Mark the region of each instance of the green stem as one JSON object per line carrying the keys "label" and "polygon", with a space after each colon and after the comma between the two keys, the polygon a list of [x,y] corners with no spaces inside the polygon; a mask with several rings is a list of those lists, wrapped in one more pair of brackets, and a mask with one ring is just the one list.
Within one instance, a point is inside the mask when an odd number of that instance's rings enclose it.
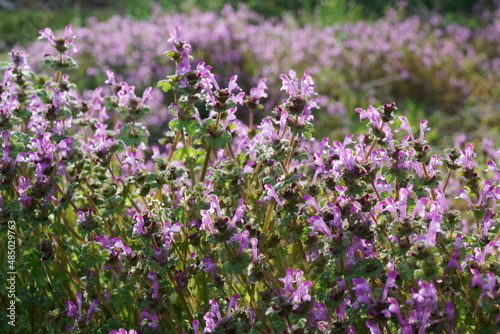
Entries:
{"label": "green stem", "polygon": [[[296,244],[299,251],[303,265],[306,276],[311,282],[315,282],[314,281],[311,275],[310,270],[309,262],[307,261],[305,251],[303,247],[302,242],[301,240],[297,240],[294,244],[295,246]],[[315,284],[311,285],[312,295],[316,294],[315,293]]]}
{"label": "green stem", "polygon": [[295,135],[296,134],[292,133],[289,144],[290,150],[288,153],[286,158],[284,164],[285,171],[287,171],[291,163],[291,157],[293,152],[295,141]]}
{"label": "green stem", "polygon": [[272,234],[271,224],[272,220],[274,205],[275,207],[275,202],[274,198],[271,198],[265,215],[264,224],[262,227],[262,231],[266,233],[268,236],[266,242],[266,244],[270,241]]}
{"label": "green stem", "polygon": [[448,185],[449,181],[451,177],[452,171],[450,168],[447,176],[447,177],[445,181],[445,183],[443,187],[442,192],[444,193]]}
{"label": "green stem", "polygon": [[[187,156],[186,160],[189,160],[189,167],[191,182],[191,188],[193,188],[195,186],[196,182],[196,176],[194,172],[193,163],[191,159],[190,158],[189,151],[187,151],[188,156]],[[183,131],[181,131],[182,141],[185,144],[183,145],[189,146],[189,144],[186,139]]]}
{"label": "green stem", "polygon": [[[426,166],[424,162],[421,163],[423,170],[425,179],[429,179],[429,176],[427,171]],[[433,188],[429,187],[433,201],[436,201],[436,196]]]}
{"label": "green stem", "polygon": [[210,158],[212,148],[210,145],[206,147],[206,151],[205,160],[202,168],[202,172],[200,177],[200,181],[198,182],[202,183],[204,182],[208,166]]}
{"label": "green stem", "polygon": [[247,202],[249,194],[252,192],[250,191],[254,181],[260,169],[261,165],[261,163],[257,163],[254,169],[254,171],[250,179],[247,187],[245,193],[245,202]]}
{"label": "green stem", "polygon": [[191,324],[194,319],[191,310],[184,295],[183,289],[178,285],[175,277],[170,271],[166,274],[168,274],[169,278],[173,285],[176,291],[180,301],[183,305],[184,309]]}
{"label": "green stem", "polygon": [[180,131],[176,131],[176,135],[173,142],[171,149],[167,158],[167,163],[170,163],[173,157],[174,152],[176,147],[179,142],[181,137],[181,133]]}
{"label": "green stem", "polygon": [[368,151],[365,156],[364,160],[367,161],[376,144],[378,140],[378,138],[374,138],[374,139]]}

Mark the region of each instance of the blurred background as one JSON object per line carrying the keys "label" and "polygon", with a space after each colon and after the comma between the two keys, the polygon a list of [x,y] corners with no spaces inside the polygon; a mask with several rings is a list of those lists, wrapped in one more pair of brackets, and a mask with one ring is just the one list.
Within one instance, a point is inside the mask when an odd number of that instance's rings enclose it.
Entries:
{"label": "blurred background", "polygon": [[[43,53],[51,51],[46,42],[36,42],[40,30],[48,26],[56,32],[71,23],[77,36],[75,42],[78,52],[74,56],[80,68],[69,76],[84,90],[91,90],[104,83],[106,70],[113,70],[119,78],[144,89],[173,72],[172,63],[161,53],[170,48],[167,42],[169,30],[178,24],[183,30],[183,38],[192,44],[195,61],[203,60],[211,66],[224,86],[232,74],[238,74],[240,86],[247,92],[263,77],[267,77],[270,88],[266,108],[259,117],[265,117],[284,96],[279,94],[280,82],[278,75],[294,68],[300,76],[305,69],[310,69],[317,85],[322,110],[316,112],[316,137],[328,136],[336,140],[347,133],[364,129],[354,108],[396,101],[400,109],[399,114],[417,122],[425,118],[434,129],[427,138],[443,146],[452,145],[459,140],[480,141],[487,137],[495,142],[500,126],[500,0],[277,0],[273,1],[251,0],[160,0],[156,1],[136,0],[117,1],[109,0],[44,0],[0,0],[0,61],[6,61],[11,48],[27,50],[32,69],[43,69]],[[168,117],[166,109],[169,97],[156,90],[155,109],[151,124],[166,124]],[[243,109],[239,116],[245,119],[246,115]],[[157,129],[159,136],[164,127]]]}

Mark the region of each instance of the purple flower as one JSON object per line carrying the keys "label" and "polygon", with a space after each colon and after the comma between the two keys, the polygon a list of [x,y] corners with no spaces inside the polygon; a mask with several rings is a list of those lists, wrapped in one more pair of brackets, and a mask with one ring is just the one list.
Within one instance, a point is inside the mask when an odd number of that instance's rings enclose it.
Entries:
{"label": "purple flower", "polygon": [[151,272],[149,272],[147,276],[152,282],[153,287],[153,291],[152,298],[156,299],[157,297],[158,299],[158,294],[159,284],[156,273],[155,274],[152,270]]}
{"label": "purple flower", "polygon": [[440,222],[442,218],[443,217],[435,212],[434,212],[429,225],[428,230],[426,237],[425,243],[426,247],[430,247],[428,246],[434,247],[436,243],[436,236],[437,232],[443,232],[440,227]]}
{"label": "purple flower", "polygon": [[217,326],[216,322],[213,320],[213,316],[212,312],[207,312],[203,317],[203,318],[205,321],[205,328],[203,331],[203,333],[211,332],[215,330]]}
{"label": "purple flower", "polygon": [[170,38],[166,41],[173,44],[176,44],[180,42],[181,40],[181,29],[178,25],[171,30],[170,31]]}
{"label": "purple flower", "polygon": [[192,329],[193,327],[194,334],[200,334],[200,332],[199,321],[197,320],[193,320],[192,325],[193,325]]}
{"label": "purple flower", "polygon": [[133,234],[146,234],[144,223],[144,219],[142,215],[138,214],[137,214],[133,217],[136,222],[133,227]]}
{"label": "purple flower", "polygon": [[268,192],[268,196],[274,198],[278,205],[283,206],[284,206],[284,204],[278,196],[274,188],[271,184],[265,184],[264,187]]}
{"label": "purple flower", "polygon": [[357,279],[353,279],[354,287],[352,288],[356,291],[357,297],[357,302],[361,303],[365,303],[369,305],[371,307],[370,308],[377,303],[377,301],[371,289],[371,288],[366,280],[362,278],[355,278]]}
{"label": "purple flower", "polygon": [[215,260],[212,258],[203,258],[202,261],[202,270],[206,272],[209,272],[214,280],[215,281],[217,280],[216,273],[217,265],[216,267]]}
{"label": "purple flower", "polygon": [[373,334],[383,334],[383,333],[378,326],[373,322],[369,320],[368,320],[366,321],[365,322],[366,326],[370,329],[370,333]]}
{"label": "purple flower", "polygon": [[226,314],[225,320],[228,320],[230,316],[230,313],[233,308],[237,309],[237,301],[239,297],[240,297],[238,293],[234,293],[231,297],[229,302]]}
{"label": "purple flower", "polygon": [[215,230],[214,225],[210,216],[210,215],[209,211],[205,210],[200,210],[200,213],[202,217],[202,222],[201,229],[203,230],[207,228],[212,234],[212,235],[216,235],[217,233]]}
{"label": "purple flower", "polygon": [[62,48],[62,53],[66,51],[71,48],[73,48],[74,52],[77,52],[76,48],[74,48],[72,44],[73,40],[76,36],[73,33],[71,24],[65,27],[64,34],[62,38],[56,38],[53,32],[50,28],[46,28],[39,31],[40,35],[38,39],[46,39],[51,42],[53,46]]}
{"label": "purple flower", "polygon": [[252,238],[251,237],[250,242],[252,246],[252,250],[253,262],[257,263],[258,261],[258,249],[257,245],[258,243],[258,239],[256,238]]}
{"label": "purple flower", "polygon": [[306,203],[304,204],[314,207],[317,211],[319,214],[321,211],[321,209],[314,198],[311,195],[307,194],[303,196],[302,199],[306,200]]}
{"label": "purple flower", "polygon": [[[13,70],[12,68],[8,68],[4,73],[1,86],[8,87],[10,87],[12,84]],[[7,100],[8,92],[8,91],[6,91],[2,93],[2,98],[4,105]]]}
{"label": "purple flower", "polygon": [[178,25],[171,30],[170,31],[170,38],[166,41],[170,43],[171,43],[176,51],[189,53],[187,52],[189,52],[191,48],[190,44],[188,44],[185,42],[181,40],[181,29]]}
{"label": "purple flower", "polygon": [[455,197],[467,200],[468,203],[471,208],[474,208],[474,204],[473,204],[469,195],[465,189],[460,189],[458,190],[459,196]]}
{"label": "purple flower", "polygon": [[95,300],[93,300],[89,307],[89,308],[86,315],[86,322],[89,323],[90,319],[90,318],[95,311],[100,311],[100,310],[97,306],[99,302],[96,298]]}
{"label": "purple flower", "polygon": [[18,51],[12,50],[10,53],[10,59],[14,64],[17,69],[23,70],[27,70],[30,68],[27,62],[27,54],[23,51]]}
{"label": "purple flower", "polygon": [[191,72],[191,66],[189,57],[187,52],[182,52],[181,55],[181,63],[180,61],[177,65],[176,75],[184,75],[189,72]]}
{"label": "purple flower", "polygon": [[298,79],[296,75],[296,71],[290,70],[288,76],[285,74],[281,74],[280,77],[282,81],[282,85],[281,90],[284,90],[291,96],[297,95],[299,91],[298,84]]}
{"label": "purple flower", "polygon": [[409,123],[406,117],[400,116],[399,118],[401,122],[401,124],[399,128],[395,130],[395,132],[399,132],[401,130],[406,130],[409,134],[410,138],[414,141],[415,139]]}
{"label": "purple flower", "polygon": [[38,39],[46,39],[55,45],[56,44],[57,44],[55,36],[50,28],[46,28],[39,31],[40,35]]}
{"label": "purple flower", "polygon": [[419,324],[419,333],[423,334],[428,321],[432,312],[437,310],[437,291],[433,282],[434,281],[426,282],[419,279],[418,284],[421,287],[418,290],[413,288],[411,289],[412,293],[409,303],[415,305],[413,309],[408,312],[409,321],[412,325],[414,323]]}
{"label": "purple flower", "polygon": [[383,302],[386,300],[389,290],[392,287],[396,287],[397,289],[397,285],[395,283],[396,278],[398,277],[398,273],[395,271],[391,271],[388,275],[388,277],[386,283],[386,284],[382,293],[381,300]]}
{"label": "purple flower", "polygon": [[242,232],[238,231],[232,238],[232,240],[235,240],[239,242],[239,250],[237,256],[240,257],[241,257],[242,253],[245,248],[248,248],[248,242],[250,234],[251,233],[247,230],[245,230]]}
{"label": "purple flower", "polygon": [[[264,137],[268,140],[272,142],[276,140],[279,136],[279,135],[274,128],[274,127],[271,120],[267,118],[265,118],[258,127],[260,131],[258,135]],[[279,132],[282,133],[282,131]]]}
{"label": "purple flower", "polygon": [[253,98],[255,103],[258,104],[260,99],[261,98],[265,98],[269,95],[264,91],[268,88],[266,84],[267,79],[265,78],[261,78],[258,83],[257,86],[250,89],[250,97],[252,97]]}
{"label": "purple flower", "polygon": [[85,320],[85,323],[88,324],[92,315],[95,311],[99,311],[101,310],[97,307],[98,303],[99,303],[97,299],[93,300],[90,305],[87,311],[85,318],[83,318],[82,305],[83,304],[82,297],[82,293],[78,292],[77,291],[76,295],[76,307],[75,303],[69,300],[66,300],[65,303],[67,307],[65,311],[69,317],[73,318],[77,322]]}
{"label": "purple flower", "polygon": [[[111,255],[116,256],[118,261],[117,266],[120,273],[122,270],[122,259],[123,255],[128,255],[132,254],[132,249],[124,244],[122,240],[116,237],[110,238],[104,234],[97,236],[95,236],[94,240],[102,245],[101,246],[109,251]],[[114,268],[107,263],[104,268],[111,270],[114,276],[116,274]],[[85,222],[85,217],[84,213],[80,211],[79,215],[81,222]],[[121,253],[118,249],[122,249]]]}
{"label": "purple flower", "polygon": [[311,308],[309,309],[308,318],[309,328],[310,330],[313,326],[317,326],[320,321],[324,322],[328,322],[330,321],[330,317],[328,309],[324,303],[314,302],[312,304]]}
{"label": "purple flower", "polygon": [[368,109],[365,111],[364,109],[360,108],[354,110],[360,114],[360,120],[365,119],[363,118],[368,118],[369,122],[375,129],[379,129],[382,125],[383,121],[382,122],[381,116],[378,110],[371,105],[369,105]]}
{"label": "purple flower", "polygon": [[328,236],[329,238],[333,237],[332,233],[322,218],[316,215],[313,215],[310,219],[306,220],[311,224],[310,228],[314,231],[318,231],[322,232]]}
{"label": "purple flower", "polygon": [[79,316],[77,312],[77,309],[73,301],[67,300],[65,302],[67,306],[66,311],[68,316],[74,318],[74,319],[78,319]]}
{"label": "purple flower", "polygon": [[469,170],[473,169],[473,158],[477,157],[477,153],[474,152],[472,144],[467,144],[465,150],[460,151],[462,152],[460,159],[460,164],[464,169]]}
{"label": "purple flower", "polygon": [[233,217],[233,218],[228,226],[227,230],[229,231],[233,229],[236,223],[237,222],[242,220],[244,213],[246,209],[246,206],[244,202],[244,199],[240,199],[239,202],[239,204],[237,208]]}
{"label": "purple flower", "polygon": [[152,328],[153,333],[159,325],[158,326],[157,320],[158,322],[158,317],[157,313],[153,312],[151,315],[148,311],[148,308],[143,308],[141,312],[140,319],[140,321],[141,331],[144,325],[146,319],[147,320],[149,321],[147,323],[149,327],[153,327]]}
{"label": "purple flower", "polygon": [[[340,308],[335,309],[334,312],[339,318],[340,320],[344,320],[346,317],[347,316],[345,312],[347,306],[351,305],[351,301],[350,297],[345,297],[347,298],[344,298],[341,305],[340,304]],[[345,289],[344,290],[345,292]]]}
{"label": "purple flower", "polygon": [[173,239],[174,233],[178,233],[181,232],[181,228],[183,225],[183,224],[179,222],[172,225],[172,222],[170,221],[166,221],[163,226],[161,232],[162,230],[162,234],[167,238]]}
{"label": "purple flower", "polygon": [[486,282],[483,278],[480,271],[471,267],[471,273],[474,275],[471,282],[473,286],[479,285],[482,289],[483,293],[487,298],[494,299],[497,297],[496,284],[496,278],[494,273],[490,272],[486,273]]}
{"label": "purple flower", "polygon": [[212,315],[212,317],[217,317],[218,322],[220,322],[222,321],[222,317],[219,306],[216,300],[211,299],[210,301],[209,299],[209,305],[210,303],[211,307],[210,311]]}
{"label": "purple flower", "polygon": [[221,218],[222,217],[221,214],[220,207],[218,199],[219,198],[215,195],[213,194],[209,196],[210,202],[211,210],[215,210],[216,214],[217,212],[217,217]]}
{"label": "purple flower", "polygon": [[[301,303],[299,302],[303,301],[307,301],[311,300],[311,296],[308,293],[309,286],[311,286],[312,282],[307,280],[302,282],[302,271],[298,269],[294,270],[289,267],[286,271],[286,276],[278,279],[284,283],[284,296],[289,298],[289,302],[293,304]],[[294,287],[293,283],[296,283],[296,286]]]}
{"label": "purple flower", "polygon": [[423,142],[424,138],[424,133],[430,130],[432,128],[428,127],[428,121],[426,120],[422,120],[420,123],[420,134],[419,141],[422,142]]}
{"label": "purple flower", "polygon": [[[408,321],[402,316],[400,308],[398,303],[396,299],[392,297],[388,297],[387,299],[390,304],[388,308],[388,312],[389,311],[396,314],[400,325],[402,326],[402,334],[413,334],[413,330]],[[388,315],[385,316],[389,317]]]}
{"label": "purple flower", "polygon": [[117,331],[118,330],[113,330],[108,333],[111,334],[137,334],[137,331],[133,329],[128,330],[121,328]]}

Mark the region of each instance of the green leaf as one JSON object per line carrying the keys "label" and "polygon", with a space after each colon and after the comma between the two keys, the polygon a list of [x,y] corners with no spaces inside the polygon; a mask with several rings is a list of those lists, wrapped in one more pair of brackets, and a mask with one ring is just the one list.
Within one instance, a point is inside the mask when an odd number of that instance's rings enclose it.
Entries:
{"label": "green leaf", "polygon": [[149,136],[149,132],[142,124],[138,123],[134,123],[130,122],[122,126],[120,130],[120,134],[116,137],[121,140],[128,146],[139,146],[142,142],[146,143]]}
{"label": "green leaf", "polygon": [[51,282],[52,286],[56,286],[60,284],[68,278],[68,276],[65,272],[61,271],[51,280]]}
{"label": "green leaf", "polygon": [[82,246],[81,252],[78,257],[81,262],[85,268],[94,268],[98,266],[102,266],[102,265],[109,260],[109,252],[101,248],[100,244],[96,242],[89,242]]}
{"label": "green leaf", "polygon": [[175,51],[167,51],[163,53],[165,55],[169,57],[170,59],[175,60],[179,55],[179,53]]}
{"label": "green leaf", "polygon": [[150,174],[146,176],[145,183],[156,183],[158,176],[158,174],[156,173],[150,173]]}
{"label": "green leaf", "polygon": [[185,146],[175,152],[173,156],[175,161],[176,160],[182,160],[184,161],[188,159],[188,158],[192,158],[198,156],[203,156],[205,151],[202,149],[196,149],[192,147],[186,146]]}
{"label": "green leaf", "polygon": [[1,62],[0,63],[0,70],[5,70],[11,67],[11,63],[9,62],[3,61]]}
{"label": "green leaf", "polygon": [[248,265],[250,261],[250,256],[246,253],[242,253],[242,256],[238,259],[233,260],[229,260],[223,263],[222,267],[222,271],[227,274],[229,275],[234,274],[242,274],[248,266]]}
{"label": "green leaf", "polygon": [[232,139],[231,133],[230,132],[226,130],[222,134],[218,134],[210,135],[205,137],[205,143],[211,146],[214,150],[219,149],[224,149],[227,145]]}
{"label": "green leaf", "polygon": [[413,279],[414,275],[414,269],[411,268],[408,262],[409,261],[402,261],[400,265],[398,266],[397,270],[398,272],[401,276],[404,281],[410,281]]}
{"label": "green leaf", "polygon": [[158,82],[157,86],[162,89],[163,92],[168,92],[172,87],[172,85],[169,80],[162,80]]}
{"label": "green leaf", "polygon": [[178,131],[182,131],[185,129],[189,135],[193,136],[197,132],[199,125],[199,121],[196,119],[184,119],[176,118],[169,122],[169,125],[170,129]]}

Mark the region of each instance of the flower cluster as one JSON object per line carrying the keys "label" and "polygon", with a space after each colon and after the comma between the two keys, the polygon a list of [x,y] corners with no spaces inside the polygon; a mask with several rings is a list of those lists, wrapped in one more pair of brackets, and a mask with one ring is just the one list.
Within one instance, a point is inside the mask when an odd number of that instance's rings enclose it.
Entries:
{"label": "flower cluster", "polygon": [[[367,130],[338,140],[313,138],[313,109],[320,108],[313,73],[306,70],[302,76],[293,71],[279,77],[286,98],[252,129],[235,116],[246,107],[252,112],[262,109],[268,80],[262,78],[248,96],[239,86],[237,75],[221,82],[207,63],[193,60],[192,49],[177,26],[170,33],[170,48],[165,53],[176,66],[157,86],[172,98],[168,128],[162,128],[159,140],[152,137],[142,122],[151,114],[152,88],[137,89],[108,71],[105,85],[86,95],[79,91],[63,68],[56,67],[55,81],[31,71],[22,53],[14,52],[8,69],[3,73],[1,101],[0,232],[6,234],[9,221],[16,221],[18,287],[16,332],[87,333],[349,333],[500,332],[499,218],[495,208],[500,197],[500,176],[497,153],[486,140],[482,150],[465,142],[439,156],[427,139],[431,127],[425,120],[415,127],[405,116],[398,116],[396,103],[356,110]],[[46,30],[41,30],[64,61],[71,35],[56,39]],[[0,313],[0,331],[9,332],[5,313]]]}
{"label": "flower cluster", "polygon": [[[77,29],[81,51],[76,55],[81,69],[78,80],[87,82],[92,88],[102,83],[102,72],[109,70],[117,72],[117,79],[133,82],[142,89],[174,71],[165,57],[161,57],[166,45],[157,41],[170,39],[165,26],[181,25],[185,37],[191,45],[205,55],[205,61],[213,65],[219,75],[218,80],[237,74],[241,87],[248,91],[262,76],[267,78],[266,86],[271,87],[266,107],[271,108],[282,99],[279,94],[280,74],[294,68],[299,73],[309,68],[318,86],[318,103],[327,111],[319,120],[317,128],[322,135],[332,134],[332,124],[345,128],[348,119],[353,123],[357,120],[347,111],[356,108],[360,100],[371,102],[393,100],[425,101],[427,109],[444,111],[450,114],[450,124],[439,118],[439,124],[434,125],[451,136],[449,129],[461,123],[465,132],[477,129],[477,116],[494,123],[496,118],[488,116],[488,111],[495,112],[491,106],[497,104],[500,60],[499,48],[500,32],[500,11],[490,13],[483,26],[474,29],[454,23],[446,24],[444,19],[437,15],[426,21],[418,17],[399,17],[393,10],[373,22],[344,23],[325,27],[312,23],[302,25],[290,19],[285,22],[265,20],[244,6],[234,10],[228,5],[219,13],[193,11],[189,14],[166,14],[157,9],[149,22],[137,22],[133,18],[116,16],[103,23],[91,18],[86,27]],[[153,124],[163,122],[169,118],[161,93],[153,88],[155,115],[148,120]],[[178,71],[187,71],[189,49],[179,54],[183,61]],[[34,58],[44,46],[37,43],[28,48]],[[465,108],[464,103],[472,97],[474,108]],[[408,104],[413,110],[423,107]]]}

